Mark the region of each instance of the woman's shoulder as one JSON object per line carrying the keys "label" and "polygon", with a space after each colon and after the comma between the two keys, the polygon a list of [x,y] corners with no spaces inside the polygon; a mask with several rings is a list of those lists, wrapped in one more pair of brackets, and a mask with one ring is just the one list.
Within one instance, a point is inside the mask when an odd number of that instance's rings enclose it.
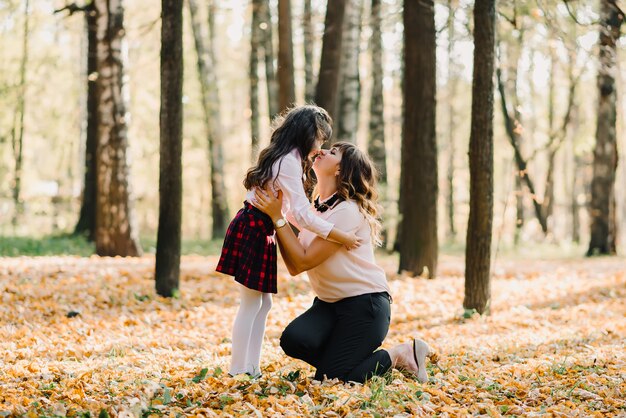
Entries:
{"label": "woman's shoulder", "polygon": [[343,212],[351,216],[362,216],[358,205],[355,201],[350,199],[347,199],[340,202],[333,208],[333,212]]}

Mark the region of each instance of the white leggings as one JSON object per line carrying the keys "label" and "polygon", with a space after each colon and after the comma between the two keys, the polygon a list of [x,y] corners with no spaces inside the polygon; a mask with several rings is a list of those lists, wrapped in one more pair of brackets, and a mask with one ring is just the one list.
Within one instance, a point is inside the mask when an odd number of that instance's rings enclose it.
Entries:
{"label": "white leggings", "polygon": [[240,306],[234,322],[232,333],[232,354],[230,370],[230,375],[235,375],[243,373],[248,373],[253,376],[260,375],[260,360],[262,344],[264,336],[267,316],[272,306],[272,297],[271,293],[265,293],[250,289],[240,284]]}

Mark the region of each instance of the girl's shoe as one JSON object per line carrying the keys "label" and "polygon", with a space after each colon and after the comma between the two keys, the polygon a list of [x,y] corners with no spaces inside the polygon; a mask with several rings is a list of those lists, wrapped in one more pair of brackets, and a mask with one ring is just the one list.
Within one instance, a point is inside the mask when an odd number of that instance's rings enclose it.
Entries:
{"label": "girl's shoe", "polygon": [[259,373],[254,374],[247,372],[246,373],[250,378],[251,380],[255,380],[259,379],[263,376],[262,373],[258,372]]}

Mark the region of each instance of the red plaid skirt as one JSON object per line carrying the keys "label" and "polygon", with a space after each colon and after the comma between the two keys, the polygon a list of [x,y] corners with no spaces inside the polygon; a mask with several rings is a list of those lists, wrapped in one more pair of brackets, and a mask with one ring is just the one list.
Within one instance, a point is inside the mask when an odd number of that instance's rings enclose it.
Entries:
{"label": "red plaid skirt", "polygon": [[240,209],[228,227],[216,271],[233,276],[237,282],[251,289],[266,293],[277,293],[277,251],[274,236],[274,226],[271,218],[250,204],[246,201],[244,207]]}

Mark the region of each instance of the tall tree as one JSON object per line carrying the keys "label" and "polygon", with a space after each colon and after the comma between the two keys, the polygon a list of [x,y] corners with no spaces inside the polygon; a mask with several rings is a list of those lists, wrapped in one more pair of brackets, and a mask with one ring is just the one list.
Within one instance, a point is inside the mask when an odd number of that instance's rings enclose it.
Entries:
{"label": "tall tree", "polygon": [[343,53],[340,70],[339,103],[338,101],[337,119],[335,123],[336,128],[335,132],[337,141],[345,141],[356,143],[356,135],[358,128],[361,85],[359,67],[361,24],[363,5],[362,0],[348,0],[344,21],[342,47]]}
{"label": "tall tree", "polygon": [[481,314],[489,312],[490,302],[490,265],[493,213],[493,98],[494,88],[493,83],[495,36],[495,0],[476,0],[474,8],[474,60],[473,69],[471,127],[469,152],[470,174],[470,209],[466,240],[465,295],[463,303],[464,308],[469,310],[474,309]]}
{"label": "tall tree", "polygon": [[597,83],[599,91],[596,136],[596,144],[594,149],[593,172],[591,187],[590,215],[591,221],[590,230],[591,234],[589,247],[587,252],[588,256],[603,254],[616,254],[617,225],[616,216],[615,181],[618,157],[616,131],[616,116],[617,86],[615,81],[617,74],[617,51],[616,44],[620,35],[620,28],[624,18],[624,14],[617,6],[614,0],[602,0],[600,8],[599,61]]}
{"label": "tall tree", "polygon": [[403,18],[404,22],[404,107],[400,193],[402,197],[400,207],[402,231],[399,244],[400,254],[399,271],[406,270],[415,274],[423,274],[426,267],[430,277],[435,278],[438,257],[437,216],[438,178],[435,120],[436,98],[436,38],[434,0],[415,1],[407,0],[404,4]]}
{"label": "tall tree", "polygon": [[446,176],[447,191],[446,195],[447,227],[447,235],[449,239],[454,239],[456,235],[454,212],[454,177],[456,146],[455,148],[456,122],[456,114],[455,103],[458,87],[458,79],[455,60],[453,56],[456,32],[455,31],[455,0],[448,0],[448,14],[447,25],[448,29],[447,58],[447,86],[448,98],[447,102],[448,110],[448,160]]}
{"label": "tall tree", "polygon": [[272,17],[269,0],[261,0],[261,6],[260,14],[262,31],[262,42],[265,60],[265,70],[269,115],[270,121],[279,113],[278,88],[278,82],[276,76],[274,53],[273,29]]}
{"label": "tall tree", "polygon": [[[507,135],[509,142],[513,148],[514,154],[514,158],[518,171],[518,175],[526,186],[531,196],[537,196],[534,184],[527,169],[528,163],[527,159],[523,156],[520,145],[521,141],[522,133],[521,125],[514,116],[509,113],[507,101],[507,96],[502,79],[501,70],[497,67],[496,75],[501,101],[501,107]],[[540,200],[533,197],[532,201],[535,215],[545,235],[548,231],[547,223],[543,212]]]}
{"label": "tall tree", "polygon": [[370,40],[371,66],[372,88],[370,104],[369,127],[368,151],[380,173],[381,186],[387,184],[387,171],[385,141],[384,106],[383,89],[383,63],[382,34],[381,30],[382,16],[382,7],[381,0],[372,0],[371,7],[371,17],[370,21],[372,33]]}
{"label": "tall tree", "polygon": [[208,43],[204,44],[204,37],[196,0],[188,0],[192,29],[197,55],[197,62],[198,74],[201,87],[204,122],[207,136],[211,171],[211,181],[212,237],[219,238],[225,235],[228,219],[228,210],[223,161],[222,129],[221,122],[219,94],[215,67],[214,48],[214,25],[212,21],[215,11],[213,2],[209,2],[209,30]]}
{"label": "tall tree", "polygon": [[162,0],[161,53],[160,75],[161,83],[160,126],[160,163],[159,186],[159,217],[156,252],[155,283],[157,294],[166,297],[175,296],[178,292],[179,284],[182,212],[182,139],[183,117],[182,99],[183,83],[183,48],[182,44],[183,8],[183,0]]}
{"label": "tall tree", "polygon": [[548,123],[550,127],[549,140],[546,149],[548,153],[547,160],[546,177],[544,191],[544,195],[541,203],[544,219],[548,220],[553,215],[555,194],[555,178],[554,173],[557,154],[567,138],[569,127],[576,104],[576,89],[581,73],[575,76],[574,68],[576,57],[574,52],[570,52],[569,56],[568,71],[568,78],[569,84],[567,106],[560,128],[556,126],[554,110],[556,100],[555,76],[556,70],[554,64],[557,59],[553,51],[551,58],[554,67],[550,70],[549,85],[549,108]]}
{"label": "tall tree", "polygon": [[313,12],[311,4],[311,0],[304,0],[303,3],[304,10],[302,19],[303,35],[304,63],[305,81],[305,100],[308,104],[313,101],[315,96],[315,88],[313,72],[313,59],[314,41],[312,20],[313,18]]}
{"label": "tall tree", "polygon": [[12,193],[14,208],[12,223],[15,227],[17,225],[19,216],[22,210],[22,204],[20,196],[21,192],[22,171],[23,159],[23,145],[26,104],[26,97],[27,81],[26,77],[29,54],[29,34],[30,12],[30,0],[24,0],[24,15],[22,43],[22,55],[20,60],[19,73],[18,96],[16,102],[16,106],[11,134],[14,160],[14,175]]}
{"label": "tall tree", "polygon": [[260,43],[262,33],[260,15],[262,4],[261,0],[252,0],[252,11],[250,48],[249,69],[250,91],[250,115],[251,137],[251,161],[253,164],[256,160],[259,152],[260,121],[259,103],[259,77],[258,72]]}
{"label": "tall tree", "polygon": [[80,214],[74,230],[74,235],[84,235],[91,241],[95,241],[97,183],[96,178],[96,157],[98,138],[98,124],[97,70],[97,15],[92,0],[85,5],[84,12],[87,37],[87,61],[86,76],[87,84],[86,111],[85,148],[84,175]]}
{"label": "tall tree", "polygon": [[279,98],[279,111],[282,111],[295,103],[295,86],[294,75],[293,54],[291,4],[290,0],[278,0],[279,16],[279,41],[278,64]]}
{"label": "tall tree", "polygon": [[315,103],[327,110],[333,119],[335,119],[336,113],[336,106],[339,77],[339,71],[341,63],[343,22],[347,0],[334,0],[327,3],[324,33],[317,88],[316,86]]}
{"label": "tall tree", "polygon": [[[524,40],[524,29],[521,25],[521,19],[517,20],[517,1],[513,1],[513,6],[514,10],[512,15],[516,17],[511,22],[514,29],[508,37],[509,41],[507,47],[508,54],[507,61],[507,78],[506,83],[508,87],[508,94],[511,98],[512,112],[515,128],[515,142],[520,151],[524,149],[524,138],[522,134],[524,124],[522,119],[521,106],[518,89],[520,68],[522,63],[521,59]],[[526,169],[518,169],[515,174],[515,186],[516,218],[514,242],[517,246],[521,238],[521,234],[525,223],[525,213],[524,198],[523,179],[529,175]]]}
{"label": "tall tree", "polygon": [[101,256],[136,256],[141,254],[141,249],[137,235],[130,195],[129,168],[127,157],[128,147],[128,123],[129,118],[127,98],[125,91],[125,58],[122,51],[125,40],[124,17],[122,0],[94,0],[97,17],[97,71],[98,111],[97,182],[98,191],[96,221],[96,253]]}

